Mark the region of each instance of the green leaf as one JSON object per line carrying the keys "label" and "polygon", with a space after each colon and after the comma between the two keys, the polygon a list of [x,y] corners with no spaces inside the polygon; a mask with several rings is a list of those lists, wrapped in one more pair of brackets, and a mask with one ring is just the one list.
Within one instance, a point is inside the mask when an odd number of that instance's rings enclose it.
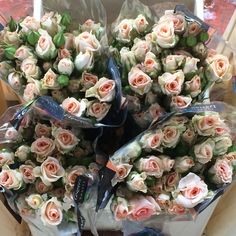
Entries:
{"label": "green leaf", "polygon": [[15,46],[9,46],[11,47],[6,47],[4,51],[4,54],[6,58],[10,60],[14,60],[15,58],[15,53],[17,49]]}
{"label": "green leaf", "polygon": [[56,47],[60,48],[61,47],[65,44],[65,37],[63,31],[58,32],[53,38],[53,41]]}
{"label": "green leaf", "polygon": [[236,145],[232,145],[234,146],[229,147],[227,152],[229,153],[230,152],[236,152]]}
{"label": "green leaf", "polygon": [[38,32],[32,31],[28,33],[27,36],[27,40],[29,44],[33,46],[38,42],[40,35]]}
{"label": "green leaf", "polygon": [[15,20],[14,22],[14,20],[11,16],[10,18],[10,22],[9,20],[8,26],[11,32],[13,32],[17,30],[17,24]]}
{"label": "green leaf", "polygon": [[62,15],[61,22],[60,23],[66,27],[68,27],[70,24],[72,19],[69,13],[65,13],[63,14]]}

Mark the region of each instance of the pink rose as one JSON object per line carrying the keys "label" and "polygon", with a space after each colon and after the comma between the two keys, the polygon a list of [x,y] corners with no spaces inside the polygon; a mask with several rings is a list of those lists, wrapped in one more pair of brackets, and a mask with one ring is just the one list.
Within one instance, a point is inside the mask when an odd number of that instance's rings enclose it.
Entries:
{"label": "pink rose", "polygon": [[148,110],[151,117],[151,121],[153,122],[157,120],[164,114],[165,110],[157,103],[152,103],[154,104],[151,104]]}
{"label": "pink rose", "polygon": [[23,45],[21,46],[16,50],[15,55],[15,56],[18,60],[23,61],[29,57],[33,57],[33,54],[30,48],[26,46]]}
{"label": "pink rose", "polygon": [[170,173],[166,174],[168,175],[163,176],[162,181],[163,179],[164,185],[164,187],[165,191],[170,192],[170,191],[174,191],[175,190],[180,178],[179,173],[177,172],[174,172]]}
{"label": "pink rose", "polygon": [[74,97],[69,97],[67,98],[63,101],[61,105],[63,109],[71,114],[72,114],[78,117],[82,116],[82,115],[86,109],[86,104],[87,100],[86,99],[82,99],[81,101],[76,100]]}
{"label": "pink rose", "polygon": [[46,157],[50,155],[54,151],[55,147],[53,140],[45,137],[43,137],[36,139],[31,145],[31,152],[35,153],[40,156]]}
{"label": "pink rose", "polygon": [[95,86],[95,85],[98,81],[98,77],[95,75],[85,72],[83,72],[81,82],[82,87],[83,87],[82,91],[86,90],[94,86]]}
{"label": "pink rose", "polygon": [[160,178],[162,175],[164,170],[163,167],[163,163],[161,159],[155,156],[150,156],[146,158],[143,158],[139,159],[139,161],[135,163],[135,164],[137,168],[140,172],[144,172],[149,176],[155,176],[156,178]]}
{"label": "pink rose", "polygon": [[173,167],[175,163],[175,160],[171,159],[169,156],[163,155],[159,155],[161,156],[157,156],[162,160],[163,171],[168,172],[170,172]]}
{"label": "pink rose", "polygon": [[33,100],[36,96],[40,94],[40,82],[37,80],[33,80],[33,82],[28,83],[25,88],[24,90],[23,97],[24,100],[27,101]]}
{"label": "pink rose", "polygon": [[6,150],[1,150],[0,153],[0,165],[1,167],[5,165],[13,164],[14,162],[14,153]]}
{"label": "pink rose", "polygon": [[35,127],[35,133],[38,138],[39,136],[39,138],[44,136],[45,137],[50,137],[51,135],[51,127],[48,126],[44,124],[38,123],[37,124]]}
{"label": "pink rose", "polygon": [[167,72],[158,77],[158,82],[160,85],[162,92],[167,95],[176,95],[180,94],[182,90],[182,86],[184,81],[184,75],[182,71],[180,70],[173,74]]}
{"label": "pink rose", "polygon": [[36,177],[40,177],[44,184],[48,186],[50,186],[52,182],[55,182],[64,176],[65,172],[63,168],[60,164],[58,160],[52,157],[48,157],[41,165],[40,167],[35,167],[33,171],[34,176]]}
{"label": "pink rose", "polygon": [[185,156],[181,157],[177,157],[175,160],[175,162],[174,169],[179,173],[183,173],[187,171],[192,168],[195,164],[192,157],[190,156]]}
{"label": "pink rose", "polygon": [[41,81],[42,88],[47,89],[59,89],[60,87],[60,86],[57,80],[58,75],[50,68],[45,74],[42,80]]}
{"label": "pink rose", "polygon": [[150,133],[148,132],[143,135],[140,140],[141,144],[142,144],[142,148],[149,149],[156,149],[160,147],[162,140],[163,135],[161,130],[159,129],[160,130],[156,130],[155,133]]}
{"label": "pink rose", "polygon": [[171,102],[171,106],[176,109],[182,109],[187,107],[191,104],[192,100],[192,98],[187,96],[182,96],[178,95],[180,96],[173,96]]}
{"label": "pink rose", "polygon": [[53,187],[54,186],[50,185],[49,186],[44,184],[41,180],[38,179],[36,182],[35,187],[37,192],[41,194],[49,192]]}
{"label": "pink rose", "polygon": [[188,92],[190,92],[191,97],[196,97],[200,92],[201,94],[201,78],[197,75],[196,75],[189,81],[185,82],[185,90]]}
{"label": "pink rose", "polygon": [[145,31],[148,25],[148,23],[144,15],[141,14],[137,16],[134,20],[134,28],[138,31],[136,32],[141,33]]}
{"label": "pink rose", "polygon": [[37,59],[29,57],[25,59],[24,59],[21,64],[20,68],[24,75],[27,79],[38,79],[40,75],[40,69],[37,65]]}
{"label": "pink rose", "polygon": [[187,30],[187,34],[189,35],[196,36],[201,30],[201,29],[200,25],[196,22],[190,22],[192,23],[188,24]]}
{"label": "pink rose", "polygon": [[21,28],[22,26],[22,31],[26,33],[30,31],[37,31],[40,27],[40,22],[35,19],[34,17],[28,16],[20,23]]}
{"label": "pink rose", "polygon": [[236,152],[232,152],[225,154],[223,157],[224,161],[225,159],[231,166],[236,160]]}
{"label": "pink rose", "polygon": [[115,26],[114,32],[117,34],[116,38],[117,40],[125,43],[130,42],[131,38],[131,32],[133,28],[133,21],[128,19],[123,19],[119,24]]}
{"label": "pink rose", "polygon": [[160,207],[154,199],[150,196],[139,196],[130,200],[129,203],[131,210],[131,212],[128,217],[129,217],[130,220],[135,221],[140,221],[145,220],[149,218],[154,215],[158,215],[161,211],[161,209]]}
{"label": "pink rose", "polygon": [[22,174],[24,182],[27,183],[34,183],[35,179],[36,179],[34,175],[33,176],[33,171],[34,167],[30,165],[21,165],[19,168],[19,172]]}
{"label": "pink rose", "polygon": [[172,126],[168,126],[164,127],[164,128],[162,132],[163,132],[163,143],[162,141],[163,146],[170,148],[174,148],[176,146],[180,139],[180,136],[182,127]]}
{"label": "pink rose", "polygon": [[118,178],[118,180],[124,180],[129,174],[133,166],[134,165],[126,164],[119,164],[115,166],[116,172],[116,178]]}
{"label": "pink rose", "polygon": [[212,174],[211,181],[216,184],[221,184],[230,183],[232,182],[233,170],[232,165],[230,164],[225,160],[221,159],[217,159],[214,165],[210,168],[209,173],[211,176]]}
{"label": "pink rose", "polygon": [[96,101],[91,102],[88,107],[87,111],[87,115],[90,116],[95,117],[97,121],[100,121],[101,120],[106,116],[110,109],[111,105],[112,104],[102,103],[101,102],[94,100]]}
{"label": "pink rose", "polygon": [[6,139],[4,140],[17,141],[20,137],[20,135],[18,131],[13,127],[9,127],[6,131],[5,134],[4,138]]}
{"label": "pink rose", "polygon": [[86,167],[82,166],[75,166],[70,170],[69,170],[66,176],[66,183],[70,185],[72,187],[73,187],[78,176],[85,174],[87,171]]}
{"label": "pink rose", "polygon": [[10,189],[17,190],[21,188],[23,183],[23,177],[21,173],[17,170],[7,169],[2,169],[2,171],[0,173],[0,185],[8,189]]}
{"label": "pink rose", "polygon": [[207,197],[208,192],[208,188],[207,186],[201,178],[195,174],[190,172],[187,176],[183,177],[179,182],[178,188],[177,189],[179,192],[175,200],[177,204],[179,204],[186,208],[192,208],[194,207],[201,202]]}
{"label": "pink rose", "polygon": [[151,88],[153,80],[152,82],[152,80],[149,76],[136,67],[133,67],[129,73],[128,75],[128,79],[131,90],[132,90],[140,95],[142,95],[149,92]]}
{"label": "pink rose", "polygon": [[131,50],[134,54],[137,61],[141,62],[145,60],[145,57],[147,53],[151,51],[151,44],[152,46],[151,42],[144,40],[142,40],[138,38],[137,37],[134,41],[134,44],[132,48],[131,49]]}
{"label": "pink rose", "polygon": [[151,52],[147,52],[145,56],[144,63],[143,61],[144,72],[148,74],[153,78],[156,78],[159,73],[161,70],[161,65],[155,54]]}
{"label": "pink rose", "polygon": [[118,197],[114,200],[113,201],[111,205],[111,209],[113,212],[115,219],[115,220],[119,221],[121,220],[125,220],[128,216],[130,214],[129,205],[128,201],[126,199],[119,197]]}
{"label": "pink rose", "polygon": [[61,223],[63,218],[62,207],[61,203],[57,200],[58,199],[54,197],[52,198],[46,202],[43,203],[40,209],[41,214],[41,218],[42,222],[46,225],[51,225],[55,226],[60,224]]}
{"label": "pink rose", "polygon": [[55,137],[55,143],[58,149],[61,153],[67,153],[74,149],[76,145],[77,145],[79,140],[77,138],[71,131],[65,129],[59,128],[54,132],[53,136]]}
{"label": "pink rose", "polygon": [[171,201],[170,205],[168,209],[168,213],[172,215],[183,215],[187,213],[187,209],[181,205],[176,203],[175,201]]}
{"label": "pink rose", "polygon": [[182,137],[185,142],[189,144],[192,144],[196,136],[196,135],[195,131],[191,128],[189,128],[183,133]]}

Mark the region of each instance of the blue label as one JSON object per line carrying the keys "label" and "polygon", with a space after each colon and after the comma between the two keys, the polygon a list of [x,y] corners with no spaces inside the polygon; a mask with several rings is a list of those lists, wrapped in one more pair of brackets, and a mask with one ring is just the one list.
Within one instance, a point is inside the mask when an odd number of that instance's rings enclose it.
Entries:
{"label": "blue label", "polygon": [[233,76],[232,78],[233,88],[233,92],[236,93],[236,76]]}

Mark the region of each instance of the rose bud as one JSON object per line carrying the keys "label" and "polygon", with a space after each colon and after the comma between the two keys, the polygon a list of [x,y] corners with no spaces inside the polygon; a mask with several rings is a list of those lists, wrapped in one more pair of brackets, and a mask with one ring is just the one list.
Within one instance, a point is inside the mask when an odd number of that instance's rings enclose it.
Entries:
{"label": "rose bud", "polygon": [[115,220],[119,221],[121,220],[125,220],[130,213],[129,207],[129,203],[128,202],[125,198],[118,197],[113,200],[111,205],[111,209],[114,215],[115,219]]}
{"label": "rose bud", "polygon": [[68,58],[64,58],[60,60],[57,67],[58,67],[58,72],[61,74],[70,76],[73,71],[74,67],[74,63]]}
{"label": "rose bud", "polygon": [[174,201],[172,201],[171,200],[170,205],[168,209],[168,213],[172,215],[185,215],[187,213],[187,209],[185,209],[182,205],[178,204]]}
{"label": "rose bud", "polygon": [[58,80],[57,82],[57,77],[58,75],[51,70],[53,69],[49,69],[41,81],[42,88],[45,89],[50,89],[55,90],[53,89],[57,89],[61,88],[59,86]]}
{"label": "rose bud", "polygon": [[132,29],[133,31],[133,20],[127,19],[123,19],[117,26],[116,24],[114,31],[116,35],[116,39],[121,42],[126,43],[130,42],[132,37],[131,34]]}
{"label": "rose bud", "polygon": [[98,78],[97,76],[90,73],[84,72],[82,74],[82,78],[80,82],[83,88],[81,91],[85,91],[90,88],[94,86],[96,86],[94,85],[98,82]]}
{"label": "rose bud", "polygon": [[214,142],[215,142],[214,151],[214,155],[219,156],[225,154],[227,152],[228,148],[232,146],[232,140],[230,136],[221,136],[213,138]]}
{"label": "rose bud", "polygon": [[183,72],[186,74],[188,73],[197,71],[198,67],[197,69],[197,64],[200,60],[201,59],[191,57],[187,57],[185,60],[185,63],[183,68]]}
{"label": "rose bud", "polygon": [[15,90],[18,91],[22,88],[21,75],[21,74],[17,72],[13,72],[9,74],[8,77],[8,82],[11,87]]}
{"label": "rose bud", "polygon": [[148,52],[145,57],[145,59],[143,63],[143,67],[145,72],[146,73],[152,78],[156,78],[161,71],[161,66],[160,62],[157,58],[152,52]]}
{"label": "rose bud", "polygon": [[175,72],[175,70],[176,70],[183,64],[185,57],[186,56],[180,55],[166,55],[168,56],[162,59],[163,68],[165,72]]}
{"label": "rose bud", "polygon": [[179,142],[181,133],[186,129],[181,125],[175,126],[168,125],[170,126],[165,126],[162,131],[163,134],[162,143],[163,146],[169,148],[175,148],[178,143]]}
{"label": "rose bud", "polygon": [[146,54],[151,51],[151,43],[149,41],[141,40],[137,38],[134,40],[134,44],[132,48],[131,47],[131,51],[133,51],[136,59],[139,63],[140,62],[144,61]]}
{"label": "rose bud", "polygon": [[86,53],[81,52],[77,55],[74,62],[75,64],[75,66],[78,71],[89,70],[93,68],[93,53],[88,51],[84,52]]}
{"label": "rose bud", "polygon": [[173,96],[171,100],[171,107],[174,109],[182,109],[187,107],[191,105],[192,99],[191,97],[187,96],[182,96],[178,95],[180,96]]}
{"label": "rose bud", "polygon": [[147,29],[148,23],[144,15],[140,14],[134,19],[134,27],[138,33],[142,33]]}
{"label": "rose bud", "polygon": [[195,130],[194,132],[193,128],[187,128],[183,134],[182,133],[182,137],[183,141],[184,141],[190,145],[192,144],[195,139],[196,135]]}
{"label": "rose bud", "polygon": [[5,165],[9,165],[14,163],[14,153],[4,149],[2,150],[0,150],[0,167],[1,167]]}
{"label": "rose bud", "polygon": [[172,172],[162,177],[162,180],[164,184],[164,190],[168,192],[174,191],[176,188],[180,178],[180,176],[178,172]]}
{"label": "rose bud", "polygon": [[72,18],[71,18],[70,14],[66,13],[64,13],[61,15],[61,19],[60,24],[62,24],[64,26],[68,27],[71,23]]}
{"label": "rose bud", "polygon": [[36,179],[36,178],[33,173],[33,171],[34,167],[32,165],[28,165],[28,164],[26,165],[21,165],[19,168],[19,170],[23,177],[23,181],[26,183],[34,183]]}
{"label": "rose bud", "polygon": [[37,31],[40,27],[40,22],[35,19],[34,17],[28,16],[27,17],[23,19],[23,20],[20,24],[21,28],[22,27],[21,31],[22,29],[22,32],[27,33],[30,31]]}
{"label": "rose bud", "polygon": [[59,32],[53,37],[53,41],[56,47],[58,48],[62,47],[65,43],[66,39],[65,41],[65,37],[63,31],[60,32]]}
{"label": "rose bud", "polygon": [[60,87],[64,87],[68,86],[70,81],[69,82],[69,77],[65,75],[60,75],[57,77],[57,81]]}
{"label": "rose bud", "polygon": [[14,57],[21,61],[22,61],[28,58],[29,57],[34,57],[34,56],[31,49],[28,47],[23,45],[19,47],[16,51]]}
{"label": "rose bud", "polygon": [[37,59],[31,58],[29,58],[31,57],[24,59],[21,64],[20,68],[23,73],[24,76],[28,79],[39,79],[41,73],[40,70],[39,66],[37,66]]}
{"label": "rose bud", "polygon": [[195,36],[199,34],[201,30],[201,26],[196,22],[191,22],[189,25],[188,23],[187,32],[186,31],[187,35]]}
{"label": "rose bud", "polygon": [[145,193],[147,193],[147,187],[145,183],[146,177],[147,179],[147,174],[145,172],[139,173],[135,171],[131,171],[129,175],[126,183],[128,187],[131,191],[135,191],[135,192],[139,191]]}
{"label": "rose bud", "polygon": [[0,185],[6,188],[7,189],[19,190],[22,187],[23,183],[23,177],[21,173],[17,170],[16,169],[14,170],[10,169],[6,166],[7,169],[2,169],[2,171],[0,173]]}
{"label": "rose bud", "polygon": [[35,209],[39,209],[41,206],[43,202],[43,197],[42,199],[41,195],[37,194],[32,194],[28,196],[25,200],[31,208]]}
{"label": "rose bud", "polygon": [[127,72],[131,70],[131,68],[137,64],[135,56],[134,51],[131,50],[127,47],[122,47],[122,49],[120,51],[120,60],[123,67],[125,68]]}
{"label": "rose bud", "polygon": [[20,161],[26,161],[29,156],[29,155],[31,151],[30,147],[26,145],[22,145],[18,147],[15,153],[15,156],[19,158]]}
{"label": "rose bud", "polygon": [[17,49],[15,46],[8,46],[10,47],[6,47],[4,51],[4,54],[7,59],[12,60],[15,58],[15,54]]}
{"label": "rose bud", "polygon": [[147,132],[141,137],[140,142],[142,144],[142,148],[147,149],[147,150],[150,149],[154,150],[156,149],[158,150],[160,148],[163,136],[161,129],[157,130],[153,133],[152,133]]}
{"label": "rose bud", "polygon": [[58,31],[60,18],[61,16],[57,13],[51,12],[47,12],[49,13],[45,13],[42,17],[40,21],[41,25],[41,27],[47,31],[51,35],[55,35],[57,31]]}
{"label": "rose bud", "polygon": [[190,156],[185,156],[181,157],[177,157],[175,160],[174,169],[179,173],[183,173],[189,171],[195,164],[192,157]]}
{"label": "rose bud", "polygon": [[194,98],[198,96],[201,92],[201,80],[200,76],[196,75],[189,81],[186,81],[185,84],[185,89],[189,94],[190,92],[190,96]]}
{"label": "rose bud", "polygon": [[111,106],[112,105],[104,102],[102,103],[100,102],[95,100],[95,101],[90,102],[88,105],[87,111],[87,115],[90,116],[95,117],[97,121],[99,121],[103,119],[108,113],[110,109]]}
{"label": "rose bud", "polygon": [[15,32],[5,31],[4,29],[3,33],[3,37],[2,41],[7,45],[13,45],[17,48],[19,46],[21,42],[19,32],[18,34],[16,30]]}
{"label": "rose bud", "polygon": [[32,31],[28,33],[27,34],[27,40],[30,45],[35,46],[38,41],[40,37],[40,34],[38,32]]}

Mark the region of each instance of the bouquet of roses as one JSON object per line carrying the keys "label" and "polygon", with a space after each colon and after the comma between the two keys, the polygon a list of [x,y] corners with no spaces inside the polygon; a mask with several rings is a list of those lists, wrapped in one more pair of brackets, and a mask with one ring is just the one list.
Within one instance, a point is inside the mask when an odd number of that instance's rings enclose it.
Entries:
{"label": "bouquet of roses", "polygon": [[142,128],[147,128],[153,120],[157,120],[164,112],[184,108],[196,103],[203,102],[205,98],[208,98],[207,92],[215,82],[219,82],[231,79],[231,68],[228,58],[210,50],[207,46],[210,37],[206,29],[198,22],[188,18],[181,12],[168,11],[155,23],[155,16],[150,16],[150,11],[138,1],[129,5],[129,1],[125,1],[124,5],[118,18],[113,24],[112,31],[113,38],[110,49],[115,56],[122,72],[122,86],[124,94],[129,102],[128,108],[135,122]]}
{"label": "bouquet of roses", "polygon": [[[190,113],[175,114],[162,122],[157,123],[154,127],[144,132],[138,136],[131,142],[116,152],[110,159],[109,165],[116,173],[112,181],[113,185],[119,184],[111,208],[114,214],[115,220],[122,220],[141,221],[149,219],[152,216],[163,214],[165,215],[182,216],[199,212],[197,209],[203,209],[207,206],[219,189],[232,182],[232,179],[235,173],[235,147],[233,144],[232,128],[235,127],[222,113],[218,113],[216,108],[212,109],[206,106],[198,105],[197,110],[185,111]],[[210,201],[201,208],[200,207],[206,200]],[[225,106],[220,104],[215,106]]]}

